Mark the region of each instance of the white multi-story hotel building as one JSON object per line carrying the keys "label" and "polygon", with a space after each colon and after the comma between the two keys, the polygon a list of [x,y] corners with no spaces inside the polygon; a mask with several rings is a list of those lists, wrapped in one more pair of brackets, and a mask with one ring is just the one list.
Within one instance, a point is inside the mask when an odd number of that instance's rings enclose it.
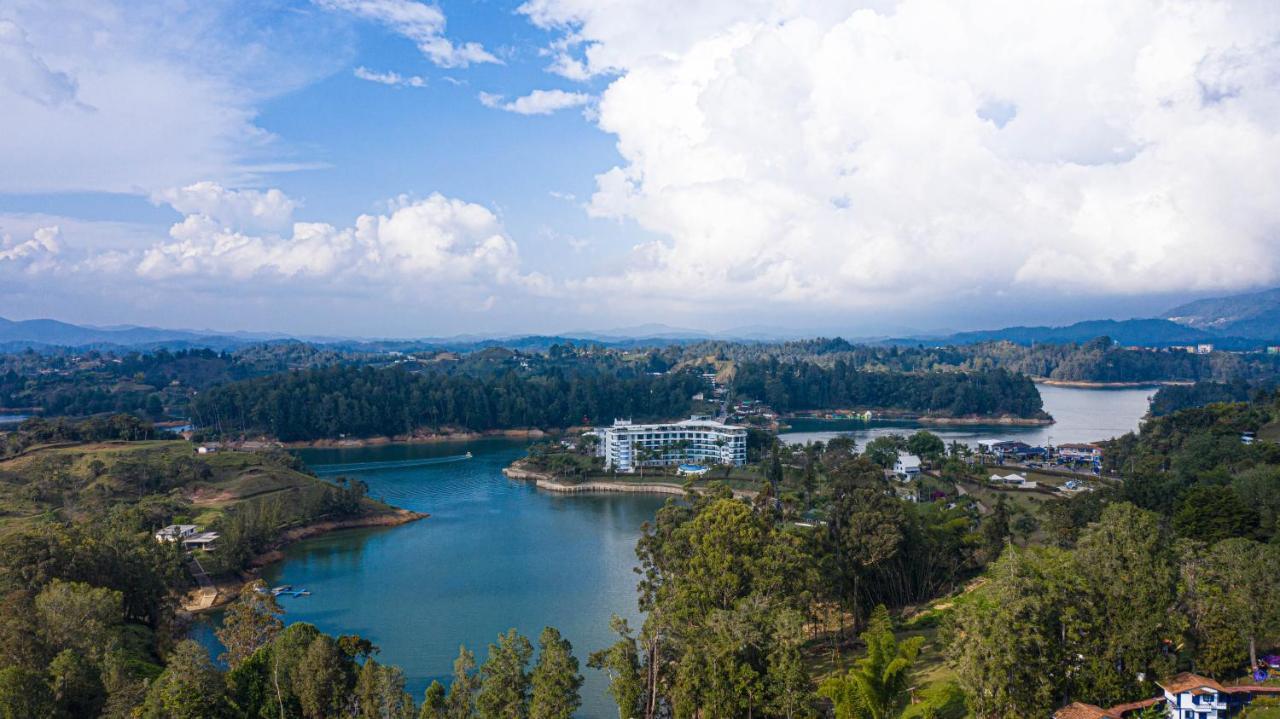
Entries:
{"label": "white multi-story hotel building", "polygon": [[612,426],[597,428],[595,432],[599,438],[598,453],[605,458],[605,468],[623,472],[631,472],[642,463],[646,466],[664,466],[688,462],[739,466],[746,463],[747,430],[743,427],[725,424],[707,419],[693,418],[677,422],[662,424],[633,424],[628,420],[616,420]]}

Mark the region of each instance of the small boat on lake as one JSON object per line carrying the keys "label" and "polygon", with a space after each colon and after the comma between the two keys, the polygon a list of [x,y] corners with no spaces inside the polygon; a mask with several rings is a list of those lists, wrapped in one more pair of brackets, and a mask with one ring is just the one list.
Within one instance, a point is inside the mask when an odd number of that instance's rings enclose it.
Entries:
{"label": "small boat on lake", "polygon": [[474,457],[473,456],[472,452],[468,451],[467,453],[466,451],[465,458],[469,459]]}

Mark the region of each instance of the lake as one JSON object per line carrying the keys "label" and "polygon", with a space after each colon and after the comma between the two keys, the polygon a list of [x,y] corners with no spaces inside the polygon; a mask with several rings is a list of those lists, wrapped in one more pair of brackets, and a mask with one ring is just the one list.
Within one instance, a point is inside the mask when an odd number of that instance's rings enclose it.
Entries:
{"label": "lake", "polygon": [[1138,429],[1140,418],[1147,412],[1150,396],[1156,392],[1155,388],[1125,389],[1083,389],[1038,385],[1046,410],[1055,418],[1055,424],[1026,427],[991,425],[928,425],[915,421],[796,419],[790,421],[791,429],[781,435],[783,440],[793,444],[818,440],[826,441],[838,435],[850,435],[860,448],[875,437],[891,434],[909,434],[919,429],[928,429],[948,443],[955,441],[972,445],[1002,440],[1019,440],[1034,446],[1104,440]]}
{"label": "lake", "polygon": [[[378,660],[403,667],[416,699],[432,679],[447,679],[460,642],[469,646],[483,662],[487,646],[499,633],[513,626],[534,640],[545,624],[556,626],[571,640],[587,679],[580,716],[603,719],[616,716],[603,675],[585,667],[586,655],[613,642],[608,626],[611,613],[626,616],[638,627],[634,546],[643,522],[653,517],[664,498],[630,494],[554,495],[505,478],[500,470],[524,453],[525,441],[488,439],[469,442],[300,451],[300,455],[320,476],[356,475],[368,483],[371,495],[398,506],[430,513],[432,517],[402,527],[338,532],[290,545],[283,561],[266,569],[263,576],[271,586],[287,583],[313,592],[310,597],[282,598],[287,621],[307,621],[332,634],[359,633],[382,648]],[[1054,426],[1027,428],[993,427],[930,428],[949,441],[1016,437],[1033,444],[1101,439],[1135,429],[1153,390],[1082,390],[1041,386],[1046,409],[1059,420]],[[839,432],[851,432],[860,445],[878,434],[914,431],[915,423],[806,421],[785,437],[789,442],[829,438]],[[213,647],[211,622],[196,625],[195,635]]]}
{"label": "lake", "polygon": [[[535,642],[544,625],[555,625],[572,643],[586,679],[581,717],[616,717],[603,674],[586,668],[586,655],[613,642],[608,619],[615,613],[626,617],[638,628],[634,547],[643,523],[655,516],[663,497],[630,494],[558,495],[536,491],[530,484],[505,479],[500,470],[522,454],[528,442],[487,439],[462,443],[395,445],[339,450],[304,450],[299,453],[320,476],[355,475],[369,483],[370,495],[394,505],[432,514],[428,519],[399,527],[338,532],[294,544],[285,550],[285,560],[263,571],[269,585],[289,584],[312,591],[311,597],[281,598],[288,622],[306,621],[331,634],[358,633],[380,646],[379,661],[396,664],[406,672],[409,688],[418,701],[431,679],[447,680],[460,643],[468,646],[482,663],[489,643],[512,626]],[[213,645],[209,622],[196,625],[196,638]]]}

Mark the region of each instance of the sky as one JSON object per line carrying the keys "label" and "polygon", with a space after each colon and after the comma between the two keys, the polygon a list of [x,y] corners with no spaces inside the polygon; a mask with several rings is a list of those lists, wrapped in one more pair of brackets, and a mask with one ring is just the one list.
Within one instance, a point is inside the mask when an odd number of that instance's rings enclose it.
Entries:
{"label": "sky", "polygon": [[1189,298],[1267,287],[1280,282],[1280,8],[1273,0],[696,0],[262,0],[0,0],[0,317],[51,317],[74,322],[379,337],[603,330],[652,323],[714,331],[757,326],[858,336],[1155,315]]}

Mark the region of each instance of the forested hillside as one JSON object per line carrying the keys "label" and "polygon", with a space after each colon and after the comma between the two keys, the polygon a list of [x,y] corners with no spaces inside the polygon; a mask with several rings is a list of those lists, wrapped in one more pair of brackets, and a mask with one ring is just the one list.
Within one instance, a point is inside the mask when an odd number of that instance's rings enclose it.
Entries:
{"label": "forested hillside", "polygon": [[1003,370],[911,372],[869,371],[838,361],[828,369],[812,362],[783,363],[771,360],[739,364],[733,386],[738,395],[762,400],[778,411],[842,408],[888,409],[951,417],[980,416],[988,417],[1005,416],[1028,418],[1046,417],[1039,392],[1027,377]]}
{"label": "forested hillside", "polygon": [[1280,356],[1257,353],[1243,354],[1220,352],[1201,355],[1180,351],[1161,351],[1123,348],[1106,336],[1079,343],[1023,345],[1004,341],[944,346],[858,345],[839,338],[773,343],[708,342],[652,350],[669,365],[683,358],[714,357],[742,362],[775,359],[785,362],[812,362],[829,367],[840,361],[856,369],[912,372],[929,371],[1002,369],[1035,377],[1066,381],[1125,382],[1262,380],[1280,375]]}
{"label": "forested hillside", "polygon": [[622,373],[603,372],[524,374],[511,370],[494,375],[434,372],[414,373],[402,367],[381,368],[337,366],[316,370],[287,373],[223,386],[201,394],[192,404],[192,418],[200,427],[227,432],[264,432],[285,441],[351,436],[401,435],[422,428],[452,428],[479,431],[495,429],[535,427],[550,428],[566,427],[590,421],[611,421],[615,417],[633,417],[638,420],[678,416],[688,411],[692,396],[706,385],[696,373],[685,372],[656,376],[636,372]]}

